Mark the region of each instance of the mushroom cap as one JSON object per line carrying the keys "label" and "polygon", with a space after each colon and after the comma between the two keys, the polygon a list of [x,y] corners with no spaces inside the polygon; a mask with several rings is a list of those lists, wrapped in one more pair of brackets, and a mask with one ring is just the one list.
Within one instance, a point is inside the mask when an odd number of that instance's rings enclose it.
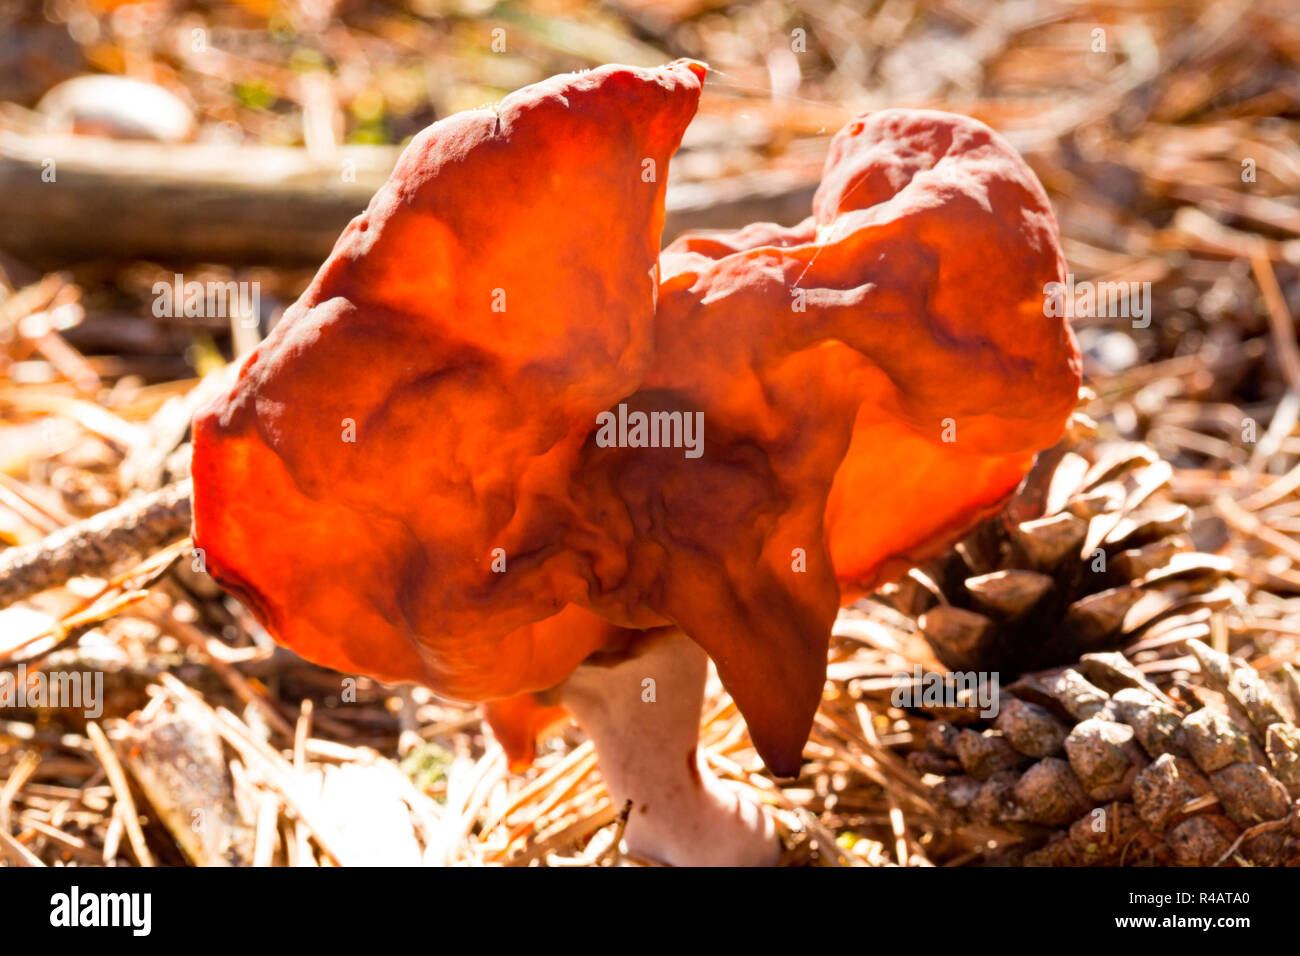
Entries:
{"label": "mushroom cap", "polygon": [[[1063,280],[1065,267],[1052,210],[1037,178],[1007,142],[977,120],[937,111],[889,109],[858,116],[834,137],[811,217],[793,228],[758,223],[737,232],[683,236],[664,250],[656,324],[657,355],[644,387],[672,393],[702,412],[709,428],[707,464],[750,458],[744,490],[702,523],[689,551],[699,564],[670,597],[669,613],[709,652],[769,766],[795,768],[824,684],[826,643],[836,608],[940,552],[1001,506],[1031,466],[1036,451],[1057,441],[1077,400],[1080,356],[1069,325],[1045,307],[1048,284]],[[706,569],[723,569],[724,581],[710,580]],[[730,602],[716,599],[729,588],[741,600]]]}
{"label": "mushroom cap", "polygon": [[[999,507],[1029,469],[1035,452],[1056,442],[1077,400],[1080,364],[1076,340],[1066,320],[1046,314],[1047,290],[1066,273],[1054,214],[1036,176],[1003,138],[973,118],[931,110],[891,109],[864,114],[845,126],[832,141],[813,216],[791,229],[760,222],[735,232],[683,236],[664,250],[657,327],[659,352],[650,381],[676,384],[687,355],[702,355],[727,369],[701,379],[694,392],[723,419],[755,434],[794,436],[832,403],[847,411],[835,424],[852,423],[849,448],[837,464],[825,515],[832,561],[846,603],[943,550]],[[799,466],[826,472],[805,459]]]}
{"label": "mushroom cap", "polygon": [[[624,630],[676,625],[706,649],[746,720],[756,747],[774,773],[795,774],[824,682],[827,642],[838,605],[955,540],[1011,493],[1039,450],[1059,438],[1078,392],[1078,353],[1065,319],[1046,315],[1043,286],[1064,276],[1055,221],[1042,189],[1023,161],[987,127],[958,115],[894,109],[859,117],[834,139],[811,219],[791,229],[761,223],[734,233],[684,236],[663,252],[655,308],[655,250],[662,223],[663,185],[642,180],[645,159],[661,174],[698,100],[702,66],[681,62],[653,72],[613,66],[532,86],[503,101],[498,116],[468,113],[436,124],[409,147],[391,180],[347,230],[310,288],[248,362],[236,386],[195,419],[195,536],[215,577],[245,600],[280,640],[316,662],[389,680],[419,680],[451,698],[500,701],[488,711],[518,765],[547,712],[521,696],[553,686]],[[596,440],[597,415],[620,404],[634,412],[703,416],[703,454],[688,458],[680,448],[608,447]],[[505,290],[507,311],[491,312],[492,290]],[[344,421],[355,423],[355,443],[340,440]]]}
{"label": "mushroom cap", "polygon": [[244,364],[233,387],[199,412],[194,421],[194,533],[211,575],[243,600],[279,641],[319,664],[386,680],[423,682],[455,699],[486,700],[556,684],[591,650],[571,640],[538,643],[530,626],[585,595],[587,562],[562,535],[571,524],[570,485],[596,414],[636,388],[652,360],[654,306],[667,165],[698,105],[704,66],[680,60],[654,71],[614,65],[549,79],[508,96],[494,108],[458,113],[427,128],[408,145],[388,181],[344,231],[311,284]]}

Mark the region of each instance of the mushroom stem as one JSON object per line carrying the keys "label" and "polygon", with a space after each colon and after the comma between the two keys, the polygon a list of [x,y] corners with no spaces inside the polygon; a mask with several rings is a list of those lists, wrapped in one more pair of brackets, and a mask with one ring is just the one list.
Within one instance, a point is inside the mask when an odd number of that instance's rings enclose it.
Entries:
{"label": "mushroom stem", "polygon": [[594,743],[602,775],[617,807],[633,802],[624,835],[629,853],[681,866],[772,865],[781,854],[774,824],[757,803],[717,778],[698,753],[698,736],[708,668],[707,654],[677,629],[662,629],[641,640],[634,655],[612,664],[588,663],[576,669],[560,688],[562,701]]}

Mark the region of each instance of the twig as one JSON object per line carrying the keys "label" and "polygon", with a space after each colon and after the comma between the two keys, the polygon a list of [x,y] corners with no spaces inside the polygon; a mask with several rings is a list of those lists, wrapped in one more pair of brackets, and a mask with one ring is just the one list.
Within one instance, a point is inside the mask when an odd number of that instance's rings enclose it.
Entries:
{"label": "twig", "polygon": [[1214,502],[1215,509],[1229,526],[1240,533],[1256,539],[1271,549],[1285,556],[1295,563],[1300,564],[1300,543],[1269,527],[1255,515],[1245,511],[1235,502],[1226,496],[1222,496]]}
{"label": "twig", "polygon": [[122,805],[115,803],[109,817],[108,824],[104,839],[102,857],[103,865],[112,866],[117,857],[120,846],[121,838],[124,831]]}
{"label": "twig", "polygon": [[[909,838],[903,813],[893,794],[892,788],[884,788],[883,791],[888,809],[891,829],[895,843],[895,856],[900,866],[908,866],[910,855],[908,847]],[[881,748],[872,723],[872,715],[866,704],[860,701],[855,704],[855,715],[865,738],[876,748]]]}
{"label": "twig", "polygon": [[104,621],[139,603],[147,596],[147,592],[138,590],[116,595],[108,602],[96,602],[86,609],[73,613],[0,655],[0,666],[11,667],[21,664],[30,664],[79,640],[81,636]]}
{"label": "twig", "polygon": [[9,778],[0,790],[0,831],[8,832],[10,828],[10,806],[17,793],[30,778],[35,771],[40,762],[40,754],[35,751],[27,751],[23,756]]}
{"label": "twig", "polygon": [[126,776],[105,734],[96,722],[87,720],[87,733],[96,754],[104,768],[122,813],[122,820],[138,863],[144,867],[152,867],[154,863],[141,829],[137,810],[130,792]]}
{"label": "twig", "polygon": [[0,829],[0,851],[17,866],[32,867],[45,867],[44,863],[10,834],[6,830]]}
{"label": "twig", "polygon": [[266,868],[272,866],[274,856],[279,810],[279,799],[275,793],[270,791],[263,791],[257,810],[255,846],[253,866],[259,868]]}
{"label": "twig", "polygon": [[1297,343],[1295,322],[1288,308],[1269,259],[1262,246],[1257,245],[1251,253],[1251,265],[1267,308],[1271,332],[1277,352],[1278,361],[1290,392],[1300,393],[1300,347]]}
{"label": "twig", "polygon": [[[299,716],[294,726],[292,764],[294,773],[300,778],[306,775],[307,743],[311,736],[314,703],[309,697],[301,701]],[[310,846],[310,831],[302,821],[295,819],[291,823],[294,850],[296,855],[294,862],[294,866],[316,866],[317,862]]]}
{"label": "twig", "polygon": [[1269,427],[1256,446],[1250,462],[1251,471],[1258,474],[1279,449],[1283,440],[1293,431],[1300,416],[1300,348],[1297,344],[1296,326],[1278,282],[1271,263],[1260,242],[1251,251],[1251,266],[1265,303],[1278,362],[1287,385],[1287,389],[1276,409]]}
{"label": "twig", "polygon": [[603,804],[599,804],[587,815],[546,836],[517,855],[504,861],[504,865],[512,867],[526,866],[536,859],[544,858],[547,854],[559,847],[582,840],[591,834],[615,821],[617,816],[615,809],[606,798]]}
{"label": "twig", "polygon": [[1239,506],[1246,511],[1257,511],[1276,503],[1300,488],[1300,464],[1268,485],[1238,502]]}
{"label": "twig", "polygon": [[451,866],[463,848],[463,844],[470,832],[492,789],[505,777],[506,765],[503,751],[497,746],[492,746],[470,770],[460,800],[453,801],[450,791],[447,802],[447,814],[442,818],[431,857],[437,865]]}
{"label": "twig", "polygon": [[244,703],[258,708],[277,732],[290,739],[295,739],[295,729],[280,712],[274,703],[258,692],[253,683],[232,665],[213,653],[210,648],[220,642],[205,636],[201,630],[178,618],[173,612],[148,609],[143,616],[154,623],[164,632],[176,638],[207,658],[210,667]]}
{"label": "twig", "polygon": [[49,535],[41,541],[0,553],[0,608],[83,575],[103,576],[122,564],[136,561],[188,534],[191,517],[191,482],[185,479],[143,498],[130,501]]}
{"label": "twig", "polygon": [[67,854],[74,856],[91,865],[97,865],[101,863],[100,855],[84,840],[43,821],[25,816],[22,824],[48,840],[59,844]]}
{"label": "twig", "polygon": [[1235,853],[1246,839],[1251,839],[1268,832],[1272,832],[1286,826],[1287,820],[1283,819],[1262,822],[1243,831],[1234,842],[1218,859],[1213,866],[1217,867],[1221,865]]}

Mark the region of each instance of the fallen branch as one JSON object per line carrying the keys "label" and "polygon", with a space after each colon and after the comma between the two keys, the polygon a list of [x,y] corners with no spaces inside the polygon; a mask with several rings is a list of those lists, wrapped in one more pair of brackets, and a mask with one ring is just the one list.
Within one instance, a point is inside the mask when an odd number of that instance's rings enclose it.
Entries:
{"label": "fallen branch", "polygon": [[364,208],[395,162],[399,150],[379,147],[347,147],[332,164],[314,161],[305,150],[279,147],[141,143],[75,136],[27,135],[0,128],[0,197],[7,212],[3,246],[26,259],[69,261],[98,255],[315,264],[327,255],[340,231]]}
{"label": "fallen branch", "polygon": [[8,549],[0,554],[0,609],[29,596],[63,584],[74,577],[85,575],[101,577],[126,564],[139,562],[161,548],[187,536],[191,520],[191,482],[185,479],[146,496],[130,500],[119,506],[62,529],[33,544]]}

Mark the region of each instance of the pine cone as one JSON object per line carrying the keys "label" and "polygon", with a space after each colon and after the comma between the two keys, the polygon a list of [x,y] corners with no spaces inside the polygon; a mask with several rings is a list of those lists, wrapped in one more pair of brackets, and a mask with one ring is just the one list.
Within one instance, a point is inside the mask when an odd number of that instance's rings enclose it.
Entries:
{"label": "pine cone", "polygon": [[989,724],[960,727],[938,719],[925,728],[926,750],[908,756],[913,766],[932,774],[946,767],[952,772],[933,784],[938,803],[953,814],[953,831],[994,827],[1020,838],[1016,854],[1003,858],[1031,865],[1096,865],[1103,864],[1210,865],[1233,859],[1257,865],[1300,865],[1300,731],[1292,714],[1300,699],[1300,682],[1288,671],[1290,689],[1271,686],[1254,669],[1193,639],[1185,643],[1198,661],[1205,688],[1180,687],[1177,698],[1159,689],[1119,652],[1086,653],[1074,666],[1030,674],[1003,689],[996,718]]}
{"label": "pine cone", "polygon": [[[954,670],[1017,672],[1068,663],[1088,652],[1111,649],[1131,641],[1156,622],[1198,608],[1222,606],[1241,596],[1233,587],[1223,587],[1231,560],[1195,550],[1190,533],[1191,511],[1163,494],[1173,470],[1146,444],[1094,441],[1090,421],[1076,414],[1067,438],[1043,455],[1001,514],[985,523],[945,555],[878,595],[906,615],[919,617],[918,626],[940,661]],[[1195,617],[1186,636],[1208,637],[1208,624]]]}
{"label": "pine cone", "polygon": [[908,754],[908,761],[930,785],[954,835],[975,848],[995,844],[988,861],[1034,865],[1208,865],[1237,860],[1259,865],[1300,865],[1300,729],[1300,682],[1289,668],[1272,685],[1245,662],[1208,648],[1213,610],[1244,597],[1228,577],[1232,561],[1194,550],[1189,510],[1164,495],[1172,470],[1145,445],[1095,442],[1091,423],[1077,415],[1067,439],[1044,455],[1000,516],[986,523],[948,554],[878,595],[915,623],[937,658],[951,669],[1001,679],[994,716],[981,716],[975,706],[934,706],[919,700],[925,748]]}

